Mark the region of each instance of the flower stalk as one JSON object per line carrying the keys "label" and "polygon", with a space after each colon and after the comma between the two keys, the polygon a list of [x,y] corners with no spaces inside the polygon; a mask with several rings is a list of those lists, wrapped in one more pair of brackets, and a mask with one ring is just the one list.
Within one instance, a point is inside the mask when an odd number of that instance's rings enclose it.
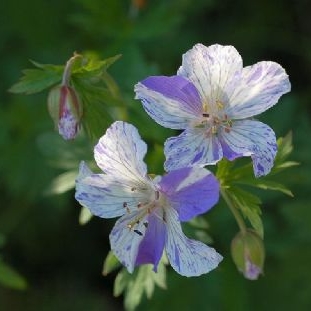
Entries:
{"label": "flower stalk", "polygon": [[74,54],[67,62],[65,66],[64,72],[62,78],[62,85],[65,86],[69,86],[69,84],[72,68],[74,64],[77,60],[82,58],[82,55],[75,53]]}
{"label": "flower stalk", "polygon": [[227,190],[222,186],[220,190],[221,195],[232,213],[237,223],[239,228],[242,233],[246,233],[247,230],[246,227],[245,223],[241,215],[235,206],[227,193]]}

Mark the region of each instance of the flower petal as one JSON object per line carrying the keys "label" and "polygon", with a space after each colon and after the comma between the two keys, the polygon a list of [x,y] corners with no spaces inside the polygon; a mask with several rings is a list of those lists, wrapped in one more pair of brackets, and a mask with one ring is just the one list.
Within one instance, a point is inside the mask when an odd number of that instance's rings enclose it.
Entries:
{"label": "flower petal", "polygon": [[219,196],[219,184],[216,178],[208,170],[201,168],[184,168],[172,171],[167,174],[168,175],[163,176],[159,184],[162,192],[165,193],[170,205],[178,211],[180,221],[187,221],[194,217],[207,211],[213,207],[218,202]]}
{"label": "flower petal", "polygon": [[147,151],[147,147],[145,143],[141,138],[137,130],[133,125],[120,121],[116,121],[107,129],[106,133],[99,141],[94,150],[94,156],[98,166],[106,173],[120,180],[129,180],[145,183],[147,171],[146,164],[142,161]]}
{"label": "flower petal", "polygon": [[139,246],[139,248],[136,260],[136,265],[145,264],[150,263],[154,265],[154,270],[156,273],[158,264],[162,256],[165,242],[166,232],[166,226],[163,221],[159,220],[154,214],[150,214],[147,219],[149,221],[144,223],[144,226],[148,226],[144,238]]}
{"label": "flower petal", "polygon": [[230,99],[230,106],[226,111],[228,116],[234,119],[238,119],[251,117],[261,113],[276,104],[280,97],[284,94],[290,91],[291,87],[288,76],[283,68],[277,63],[269,61],[264,61],[256,63],[252,66],[245,67],[242,72],[242,76],[238,86],[236,88]]}
{"label": "flower petal", "polygon": [[233,46],[224,46],[216,44],[208,47],[201,44],[196,44],[194,47],[183,55],[182,65],[179,69],[177,74],[185,77],[191,81],[198,90],[203,101],[208,105],[214,105],[217,101],[226,102],[228,97],[230,97],[239,80],[243,65],[241,56]]}
{"label": "flower petal", "polygon": [[[121,217],[116,223],[111,232],[109,236],[112,251],[119,260],[127,269],[131,273],[132,273],[136,264],[136,261],[140,245],[144,238],[146,232],[146,228],[143,224],[147,219],[141,219],[141,222],[136,222],[139,217],[139,212],[135,213],[128,213]],[[128,225],[135,222],[135,227],[131,230]]]}
{"label": "flower petal", "polygon": [[219,138],[223,147],[224,155],[226,157],[230,160],[240,156],[251,156],[253,161],[253,165],[255,176],[258,177],[268,174],[273,166],[273,162],[277,151],[277,147],[275,134],[271,128],[265,124],[258,121],[250,120],[244,120],[240,121],[235,121],[229,133],[224,130],[220,131]]}
{"label": "flower petal", "polygon": [[164,165],[165,169],[169,171],[185,167],[188,167],[196,165],[204,166],[208,164],[214,164],[222,158],[222,151],[221,146],[216,136],[214,135],[208,137],[203,129],[193,128],[195,129],[186,129],[183,133],[176,137],[172,137],[166,140],[164,147],[164,152],[166,157],[166,161]]}
{"label": "flower petal", "polygon": [[123,183],[113,177],[102,174],[93,174],[88,168],[86,164],[83,161],[80,166],[79,174],[76,181],[76,191],[75,198],[80,204],[86,207],[96,216],[104,218],[111,218],[120,216],[129,211],[137,211],[137,206],[140,202],[144,202],[149,198],[150,194],[148,191],[132,191],[133,187],[130,183]]}
{"label": "flower petal", "polygon": [[173,209],[167,209],[167,228],[168,232],[165,247],[169,261],[175,271],[184,276],[190,277],[191,276],[198,276],[202,274],[207,273],[218,266],[219,262],[222,260],[222,256],[216,252],[213,248],[209,247],[201,242],[189,239],[184,235],[179,221],[177,212]]}
{"label": "flower petal", "polygon": [[156,122],[165,127],[175,129],[182,129],[186,128],[191,120],[201,116],[202,112],[202,106],[198,92],[194,85],[184,78],[179,76],[165,77],[167,76],[153,76],[142,81],[135,86],[136,98],[141,100],[145,110]]}

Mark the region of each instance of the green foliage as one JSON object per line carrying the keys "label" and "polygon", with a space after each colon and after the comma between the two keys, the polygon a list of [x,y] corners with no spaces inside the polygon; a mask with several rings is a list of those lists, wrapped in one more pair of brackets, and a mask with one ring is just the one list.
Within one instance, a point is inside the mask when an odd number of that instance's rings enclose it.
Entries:
{"label": "green foliage", "polygon": [[275,160],[275,164],[271,172],[268,176],[257,178],[253,177],[253,169],[251,163],[241,166],[237,166],[235,162],[231,162],[225,159],[222,160],[218,165],[216,174],[220,182],[223,196],[227,200],[227,204],[232,205],[232,208],[237,210],[242,213],[243,217],[248,220],[253,228],[262,239],[264,234],[263,224],[261,218],[261,201],[258,196],[242,188],[241,185],[254,187],[266,190],[279,191],[289,196],[293,197],[292,193],[287,187],[280,183],[271,179],[273,175],[279,173],[285,169],[297,165],[297,162],[287,160],[293,150],[292,143],[292,135],[290,133],[283,138],[279,138],[277,142],[278,146],[278,152]]}
{"label": "green foliage", "polygon": [[4,263],[2,259],[0,257],[0,282],[3,286],[18,290],[25,290],[27,286],[27,283],[25,279],[17,272],[11,267],[5,263]]}
{"label": "green foliage", "polygon": [[13,93],[17,93],[32,94],[40,92],[47,88],[51,87],[60,81],[62,77],[62,73],[64,68],[63,66],[59,66],[46,64],[40,64],[36,62],[31,61],[34,66],[39,69],[26,69],[22,71],[24,75],[19,79],[21,80],[14,85],[8,90]]}
{"label": "green foliage", "polygon": [[[117,85],[112,78],[106,71],[113,63],[119,59],[121,55],[117,55],[100,61],[97,55],[93,53],[89,53],[88,55],[84,56],[76,54],[71,69],[69,78],[77,93],[82,100],[84,114],[83,121],[84,128],[89,136],[93,139],[99,138],[109,123],[111,123],[116,113],[113,109],[120,108],[126,115],[125,109],[120,107],[125,106],[123,101],[120,96],[119,90]],[[35,94],[58,83],[62,80],[64,72],[64,66],[46,64],[42,64],[32,61],[33,65],[39,69],[27,69],[23,71],[23,75],[20,80],[10,88],[10,92],[14,93]]]}
{"label": "green foliage", "polygon": [[124,301],[125,310],[130,311],[135,310],[138,305],[139,305],[145,293],[149,300],[152,296],[154,291],[155,285],[159,286],[161,288],[166,289],[166,268],[163,261],[159,263],[157,273],[153,271],[153,265],[143,265],[135,269],[133,274],[128,273],[126,269],[124,268],[120,271],[115,280],[114,289],[114,296],[120,296],[123,292],[125,296]]}
{"label": "green foliage", "polygon": [[[267,177],[254,180],[250,164],[242,171],[243,160],[238,160],[234,168],[231,162],[219,164],[218,170],[229,168],[229,172],[239,169],[247,184],[225,177],[226,183],[260,197],[265,227],[265,242],[267,257],[264,277],[251,284],[239,276],[226,250],[236,229],[231,216],[225,208],[215,208],[207,215],[216,248],[225,258],[220,269],[199,278],[181,278],[175,273],[168,273],[168,291],[155,291],[152,301],[142,299],[139,310],[213,310],[244,311],[279,310],[310,310],[311,270],[307,268],[311,258],[311,211],[310,206],[311,168],[309,139],[311,128],[309,105],[311,98],[309,87],[311,66],[308,16],[309,10],[308,1],[293,1],[280,6],[278,2],[179,0],[141,1],[145,4],[140,8],[133,7],[134,1],[94,0],[53,1],[53,6],[41,0],[32,0],[25,2],[1,1],[0,8],[4,13],[0,33],[1,50],[0,157],[0,231],[10,233],[6,254],[16,262],[31,284],[23,294],[0,287],[0,309],[29,310],[120,310],[119,299],[111,299],[111,283],[109,277],[102,280],[98,279],[103,252],[108,252],[109,244],[106,239],[111,226],[96,219],[83,228],[78,225],[80,206],[74,201],[72,190],[57,196],[43,196],[58,175],[75,170],[81,159],[92,161],[92,145],[86,140],[81,141],[82,136],[66,145],[52,130],[52,124],[47,114],[44,93],[26,97],[7,93],[7,89],[16,80],[28,57],[58,64],[63,62],[72,51],[90,49],[95,58],[101,59],[122,53],[122,58],[108,69],[122,91],[113,91],[103,70],[105,91],[94,88],[95,105],[89,106],[91,118],[97,122],[95,136],[101,135],[111,120],[118,119],[127,120],[136,125],[149,146],[147,160],[152,173],[163,172],[163,140],[176,133],[162,128],[146,117],[139,103],[133,100],[133,85],[141,79],[154,74],[175,74],[181,62],[181,55],[197,41],[207,45],[213,43],[232,44],[240,51],[246,66],[264,59],[280,62],[288,73],[293,86],[292,94],[283,97],[276,106],[260,116],[281,136],[291,128],[295,144],[292,157],[301,164],[288,171],[282,169],[295,163],[286,159],[280,167],[278,161],[280,149],[274,164],[283,171],[278,175],[274,169]],[[39,70],[42,76],[33,87],[36,92],[60,82],[63,69],[50,80],[49,68],[43,70],[36,66],[28,72]],[[62,185],[61,177],[55,189],[69,189],[70,178]],[[294,199],[282,193],[290,194],[292,190]]]}
{"label": "green foliage", "polygon": [[108,274],[121,266],[121,264],[113,253],[114,252],[110,251],[109,252],[104,262],[102,273],[105,277]]}

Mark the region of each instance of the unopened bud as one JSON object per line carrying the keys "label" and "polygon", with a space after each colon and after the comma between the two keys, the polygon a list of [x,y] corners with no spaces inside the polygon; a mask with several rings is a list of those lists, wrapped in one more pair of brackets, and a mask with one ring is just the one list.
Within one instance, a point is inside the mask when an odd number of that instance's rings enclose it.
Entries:
{"label": "unopened bud", "polygon": [[265,253],[263,241],[257,233],[251,229],[247,229],[246,232],[239,232],[232,241],[231,246],[231,252],[233,260],[237,267],[239,271],[243,273],[244,277],[250,280],[256,280],[263,271],[264,260],[265,258]]}
{"label": "unopened bud", "polygon": [[50,90],[48,97],[48,106],[49,112],[55,124],[55,127],[58,128],[59,134],[66,140],[74,139],[78,132],[80,126],[80,122],[82,115],[82,104],[76,91],[72,87],[65,85],[59,85]]}

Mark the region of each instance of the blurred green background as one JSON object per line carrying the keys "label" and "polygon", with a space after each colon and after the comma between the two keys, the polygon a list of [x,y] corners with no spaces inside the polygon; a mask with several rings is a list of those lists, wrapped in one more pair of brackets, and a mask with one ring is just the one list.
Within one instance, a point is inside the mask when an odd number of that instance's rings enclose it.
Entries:
{"label": "blurred green background", "polygon": [[[160,74],[173,75],[181,64],[181,55],[198,42],[208,45],[216,43],[234,45],[242,56],[246,66],[262,60],[276,61],[286,69],[292,84],[292,92],[284,96],[277,105],[259,117],[273,127],[278,137],[284,136],[292,129],[294,149],[291,159],[300,162],[300,166],[283,173],[278,178],[293,191],[295,197],[291,198],[279,193],[261,192],[267,256],[264,276],[254,282],[245,280],[236,270],[230,256],[230,242],[238,229],[228,210],[221,203],[207,215],[215,247],[225,258],[220,267],[206,276],[188,279],[180,277],[173,270],[168,270],[168,290],[157,289],[152,300],[144,299],[138,310],[311,310],[311,143],[311,89],[311,42],[310,3],[306,0],[289,1],[203,0],[67,0],[30,0],[26,1],[1,1],[0,54],[0,224],[0,260],[11,266],[27,280],[28,285],[25,290],[14,290],[0,285],[0,310],[47,310],[123,310],[122,298],[113,298],[112,290],[115,273],[106,277],[101,276],[102,263],[109,249],[108,235],[114,221],[94,219],[84,226],[79,225],[80,206],[74,199],[74,189],[59,195],[51,195],[51,190],[63,192],[54,188],[53,180],[59,175],[77,169],[78,161],[92,159],[92,145],[82,138],[74,142],[65,143],[54,130],[46,105],[47,92],[28,96],[10,94],[7,90],[20,78],[22,69],[31,67],[29,59],[43,63],[64,64],[74,51],[96,53],[102,58],[122,53],[122,58],[108,70],[120,87],[127,112],[127,120],[136,125],[149,146],[147,161],[151,172],[162,173],[162,146],[164,139],[174,133],[155,124],[142,110],[139,103],[133,100],[133,85],[148,75]],[[110,121],[108,117],[103,121],[103,134]]]}

